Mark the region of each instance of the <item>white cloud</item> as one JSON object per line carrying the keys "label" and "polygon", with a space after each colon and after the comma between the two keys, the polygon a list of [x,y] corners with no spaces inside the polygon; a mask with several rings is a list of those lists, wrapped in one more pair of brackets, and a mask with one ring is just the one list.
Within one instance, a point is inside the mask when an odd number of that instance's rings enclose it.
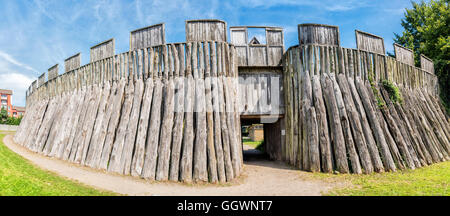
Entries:
{"label": "white cloud", "polygon": [[34,78],[17,71],[21,71],[24,69],[33,71],[38,72],[35,69],[25,64],[18,61],[11,56],[7,53],[0,51],[0,89],[8,89],[13,91],[12,101],[12,105],[17,106],[24,106],[26,98],[26,91],[31,84],[36,78]]}
{"label": "white cloud", "polygon": [[35,79],[19,73],[13,72],[11,73],[1,73],[0,76],[0,88],[5,89],[9,89],[13,91],[12,101],[12,105],[17,106],[24,106],[25,104],[26,95],[26,91],[33,81]]}
{"label": "white cloud", "polygon": [[4,52],[0,51],[0,58],[2,58],[8,62],[15,65],[31,71],[38,72],[37,70],[31,67],[16,60],[10,55]]}

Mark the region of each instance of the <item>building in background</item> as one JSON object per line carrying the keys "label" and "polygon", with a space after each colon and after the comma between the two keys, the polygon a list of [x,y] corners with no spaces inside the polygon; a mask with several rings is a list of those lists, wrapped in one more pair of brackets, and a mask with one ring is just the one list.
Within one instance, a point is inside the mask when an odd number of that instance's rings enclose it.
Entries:
{"label": "building in background", "polygon": [[16,118],[21,117],[24,115],[25,111],[25,107],[15,106],[13,106],[12,109],[12,116]]}
{"label": "building in background", "polygon": [[2,109],[6,109],[8,113],[8,116],[12,116],[12,106],[11,102],[12,98],[12,90],[0,89],[1,107]]}
{"label": "building in background", "polygon": [[23,116],[23,115],[25,112],[25,107],[13,106],[11,100],[12,102],[12,97],[13,93],[12,90],[2,89],[0,89],[0,102],[1,106],[0,108],[3,108],[7,110],[8,116],[13,117],[18,117]]}
{"label": "building in background", "polygon": [[264,139],[264,132],[263,125],[261,124],[253,124],[248,128],[249,138],[253,141],[263,141]]}

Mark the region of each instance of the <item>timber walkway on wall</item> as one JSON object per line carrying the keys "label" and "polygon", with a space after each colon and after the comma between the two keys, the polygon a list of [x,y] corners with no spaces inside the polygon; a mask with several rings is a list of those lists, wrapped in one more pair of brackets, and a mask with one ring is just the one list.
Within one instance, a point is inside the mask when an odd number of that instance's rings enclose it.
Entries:
{"label": "timber walkway on wall", "polygon": [[[420,167],[449,159],[450,148],[449,144],[450,132],[449,119],[437,97],[438,87],[431,59],[421,55],[421,68],[414,67],[412,50],[394,44],[396,58],[386,56],[383,38],[360,31],[355,32],[357,49],[341,48],[338,27],[318,24],[298,24],[299,45],[284,50],[283,29],[278,27],[238,26],[230,28],[230,43],[227,39],[227,24],[219,20],[186,20],[186,43],[165,43],[165,24],[153,25],[130,32],[130,52],[114,54],[114,38],[91,47],[89,64],[81,65],[81,53],[65,59],[65,72],[58,75],[58,65],[50,67],[47,79],[44,72],[27,90],[27,112],[14,138],[16,142],[36,152],[107,171],[154,180],[227,182],[239,176],[243,169],[241,134],[241,121],[253,120],[265,123],[266,150],[272,159],[284,161],[300,169],[317,172],[368,173]],[[262,28],[266,33],[266,44],[258,44],[254,41],[248,42],[248,28]],[[401,101],[391,95],[397,86],[401,95]]]}

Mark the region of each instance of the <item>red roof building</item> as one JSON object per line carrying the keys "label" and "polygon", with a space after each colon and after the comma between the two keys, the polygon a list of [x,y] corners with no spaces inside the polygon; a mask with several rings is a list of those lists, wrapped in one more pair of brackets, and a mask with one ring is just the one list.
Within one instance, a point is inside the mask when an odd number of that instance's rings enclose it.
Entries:
{"label": "red roof building", "polygon": [[18,117],[23,116],[23,115],[25,112],[25,107],[23,107],[13,106],[11,102],[13,93],[12,90],[2,89],[0,89],[0,104],[1,108],[3,108],[7,110],[8,116],[13,117]]}

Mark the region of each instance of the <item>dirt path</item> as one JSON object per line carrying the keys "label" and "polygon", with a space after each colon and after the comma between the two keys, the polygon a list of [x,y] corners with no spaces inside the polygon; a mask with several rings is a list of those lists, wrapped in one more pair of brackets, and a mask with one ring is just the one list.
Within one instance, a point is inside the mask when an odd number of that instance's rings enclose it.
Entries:
{"label": "dirt path", "polygon": [[289,167],[280,162],[266,161],[257,161],[247,162],[244,166],[244,172],[242,177],[235,181],[224,185],[204,184],[189,185],[180,183],[166,182],[155,182],[151,183],[142,179],[128,176],[122,176],[108,173],[71,163],[37,154],[13,142],[12,135],[6,135],[3,141],[5,145],[13,151],[30,161],[41,168],[48,170],[57,174],[93,187],[128,195],[182,195],[195,196],[212,195],[235,196],[253,195],[257,196],[262,195],[321,195],[321,193],[330,189],[334,186],[333,184],[312,180],[305,180],[308,173],[290,169]]}

